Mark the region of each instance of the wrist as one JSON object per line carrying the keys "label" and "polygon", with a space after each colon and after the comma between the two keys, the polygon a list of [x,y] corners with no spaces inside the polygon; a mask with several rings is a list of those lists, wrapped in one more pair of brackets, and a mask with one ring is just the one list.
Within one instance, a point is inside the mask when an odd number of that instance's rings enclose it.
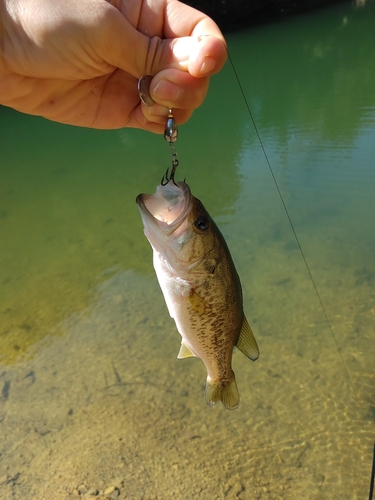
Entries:
{"label": "wrist", "polygon": [[12,0],[0,0],[0,104],[13,107],[16,100],[20,97],[21,91],[20,84],[21,76],[14,72],[8,63],[7,58],[7,52],[11,41],[9,33],[15,30],[15,24],[12,17]]}

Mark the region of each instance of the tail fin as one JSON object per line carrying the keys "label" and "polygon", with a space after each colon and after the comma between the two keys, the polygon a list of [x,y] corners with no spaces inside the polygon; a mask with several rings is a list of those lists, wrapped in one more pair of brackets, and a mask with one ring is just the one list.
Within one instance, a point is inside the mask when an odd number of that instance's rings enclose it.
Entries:
{"label": "tail fin", "polygon": [[213,407],[219,400],[226,408],[230,410],[238,408],[239,404],[239,394],[235,378],[233,373],[233,377],[230,381],[220,382],[213,382],[207,377],[206,387],[205,394],[205,401],[208,406]]}

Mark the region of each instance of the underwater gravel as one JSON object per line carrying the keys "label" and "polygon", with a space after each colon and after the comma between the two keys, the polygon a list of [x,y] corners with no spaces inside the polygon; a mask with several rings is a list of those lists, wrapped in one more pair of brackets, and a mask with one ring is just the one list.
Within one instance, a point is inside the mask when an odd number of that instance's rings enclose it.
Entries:
{"label": "underwater gravel", "polygon": [[[179,337],[163,306],[162,298],[156,282],[130,272],[115,274],[99,287],[97,298],[92,307],[65,324],[66,334],[39,347],[38,352],[17,369],[3,368],[0,374],[0,387],[4,395],[0,403],[0,500],[73,500],[79,498],[148,500],[191,499],[319,500],[324,499],[361,499],[368,486],[372,447],[373,421],[360,391],[354,396],[342,371],[342,363],[322,320],[311,305],[308,290],[297,290],[304,303],[302,321],[292,303],[289,307],[290,318],[286,334],[275,329],[280,310],[267,300],[267,317],[260,303],[253,306],[265,316],[261,330],[253,316],[252,323],[260,334],[261,358],[255,363],[250,362],[240,353],[234,352],[234,365],[241,398],[240,409],[230,412],[219,405],[212,410],[204,404],[205,369],[198,360],[177,360]],[[299,278],[298,272],[285,281],[276,264],[268,273],[275,278],[269,292],[290,289]],[[364,334],[373,319],[375,300],[366,288],[367,305],[360,318],[352,318]],[[351,372],[362,376],[358,359],[354,356],[347,361]],[[347,305],[362,301],[361,289],[357,287]],[[308,326],[306,332],[299,328],[300,323]]]}

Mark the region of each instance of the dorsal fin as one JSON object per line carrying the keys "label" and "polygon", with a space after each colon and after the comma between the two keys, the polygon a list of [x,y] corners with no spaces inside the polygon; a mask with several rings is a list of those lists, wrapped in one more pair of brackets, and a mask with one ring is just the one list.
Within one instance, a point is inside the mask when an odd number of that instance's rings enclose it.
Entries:
{"label": "dorsal fin", "polygon": [[179,359],[188,358],[186,357],[191,357],[196,356],[184,342],[182,339],[180,350],[177,357]]}
{"label": "dorsal fin", "polygon": [[259,349],[253,333],[251,328],[247,321],[246,317],[244,316],[242,325],[239,337],[236,344],[237,348],[247,357],[254,361],[259,357]]}

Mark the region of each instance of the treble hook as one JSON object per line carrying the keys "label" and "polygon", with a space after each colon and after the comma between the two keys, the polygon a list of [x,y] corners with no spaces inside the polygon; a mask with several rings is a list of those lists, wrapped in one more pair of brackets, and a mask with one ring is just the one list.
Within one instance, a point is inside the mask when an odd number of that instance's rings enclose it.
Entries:
{"label": "treble hook", "polygon": [[163,176],[161,180],[161,185],[164,186],[165,186],[172,180],[173,183],[177,186],[177,185],[174,178],[175,174],[175,172],[179,164],[179,161],[175,157],[172,161],[172,167],[170,175],[169,174],[169,168],[167,168],[166,172]]}

